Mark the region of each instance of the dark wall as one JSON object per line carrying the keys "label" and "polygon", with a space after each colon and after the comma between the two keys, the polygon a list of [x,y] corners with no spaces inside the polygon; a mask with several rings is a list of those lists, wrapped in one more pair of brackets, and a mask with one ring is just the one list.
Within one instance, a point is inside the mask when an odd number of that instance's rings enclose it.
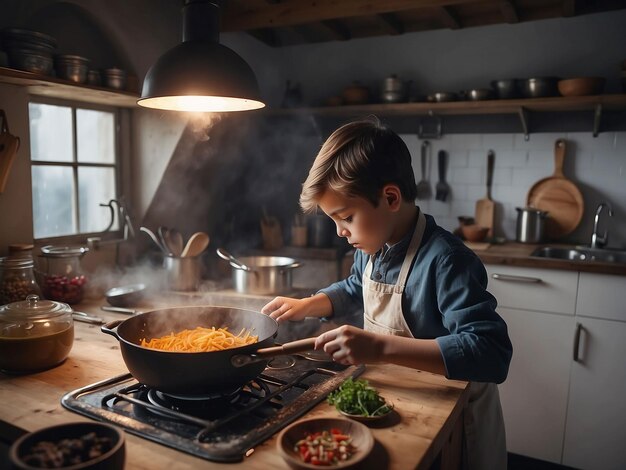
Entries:
{"label": "dark wall", "polygon": [[[298,208],[298,202],[301,185],[322,142],[322,134],[310,118],[271,119],[256,113],[224,115],[213,119],[199,118],[190,120],[171,159],[144,219],[144,224],[154,230],[160,225],[177,228],[186,238],[196,231],[206,231],[211,237],[209,256],[214,258],[214,249],[221,246],[236,254],[261,246],[260,222],[264,213],[277,218],[282,228],[283,238],[288,243],[290,226]],[[152,248],[146,237],[142,237],[142,246]]]}

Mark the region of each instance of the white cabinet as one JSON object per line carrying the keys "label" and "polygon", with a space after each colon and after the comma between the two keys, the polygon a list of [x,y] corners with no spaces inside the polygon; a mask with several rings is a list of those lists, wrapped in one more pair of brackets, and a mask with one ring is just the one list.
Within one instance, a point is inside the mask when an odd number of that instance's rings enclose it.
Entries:
{"label": "white cabinet", "polygon": [[560,464],[565,424],[569,378],[569,372],[572,350],[572,334],[574,330],[574,317],[515,309],[502,308],[497,311],[506,321],[513,346],[513,355],[507,380],[499,388],[504,416],[508,451]]}
{"label": "white cabinet", "polygon": [[563,459],[563,464],[586,470],[601,468],[606,470],[626,468],[626,451],[624,426],[626,419],[626,277],[585,273],[581,273],[578,293],[577,312],[577,354],[573,356]]}
{"label": "white cabinet", "polygon": [[499,301],[498,311],[507,323],[513,346],[513,356],[507,381],[499,386],[506,426],[508,451],[585,470],[626,468],[626,448],[623,429],[626,422],[626,285],[626,276],[621,276],[488,265],[489,289]]}
{"label": "white cabinet", "polygon": [[560,313],[574,315],[575,311],[578,272],[495,265],[486,266],[489,277],[489,291],[496,297],[499,306],[546,312]]}
{"label": "white cabinet", "polygon": [[513,355],[507,380],[499,386],[507,436],[507,449],[511,452],[560,464],[565,429],[569,375],[575,326],[574,318],[577,281],[577,273],[547,270],[488,265],[489,290],[498,300],[498,312],[506,321],[513,346]]}

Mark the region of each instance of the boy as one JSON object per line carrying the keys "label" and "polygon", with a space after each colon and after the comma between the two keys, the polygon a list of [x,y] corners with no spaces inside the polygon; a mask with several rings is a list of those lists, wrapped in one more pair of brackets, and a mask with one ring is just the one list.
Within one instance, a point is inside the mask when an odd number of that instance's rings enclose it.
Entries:
{"label": "boy", "polygon": [[277,297],[261,309],[277,321],[301,320],[308,316],[321,317],[340,316],[361,307],[364,311],[364,329],[346,325],[322,334],[316,341],[316,349],[322,349],[342,364],[388,362],[444,375],[450,379],[472,381],[470,401],[465,417],[466,465],[473,469],[506,469],[506,448],[502,414],[496,384],[505,381],[512,353],[506,325],[496,311],[496,299],[486,291],[487,279],[484,267],[476,255],[457,238],[437,225],[432,217],[424,215],[415,204],[416,186],[409,151],[400,137],[375,119],[348,123],[335,131],[322,146],[304,183],[299,203],[305,212],[312,212],[318,207],[335,222],[338,236],[346,238],[355,249],[354,263],[349,277],[322,290],[312,297],[301,299]]}

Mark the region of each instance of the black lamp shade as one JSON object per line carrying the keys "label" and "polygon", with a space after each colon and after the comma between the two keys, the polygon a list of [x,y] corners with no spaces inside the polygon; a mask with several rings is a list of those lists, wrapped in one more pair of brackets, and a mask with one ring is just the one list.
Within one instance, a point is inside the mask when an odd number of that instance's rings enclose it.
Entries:
{"label": "black lamp shade", "polygon": [[150,69],[145,77],[141,97],[137,103],[145,107],[181,111],[216,112],[251,110],[264,107],[254,73],[248,64],[234,51],[218,43],[203,41],[190,41],[179,44],[162,55]]}

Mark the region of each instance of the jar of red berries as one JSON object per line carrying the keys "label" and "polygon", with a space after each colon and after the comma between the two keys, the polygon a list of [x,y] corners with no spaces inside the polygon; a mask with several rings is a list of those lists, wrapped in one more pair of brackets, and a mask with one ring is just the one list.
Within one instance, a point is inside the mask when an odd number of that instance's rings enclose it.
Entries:
{"label": "jar of red berries", "polygon": [[83,298],[86,285],[87,279],[81,267],[81,258],[88,252],[88,248],[84,247],[57,247],[49,245],[41,248],[42,254],[42,274],[41,289],[45,298],[70,304],[75,304],[80,302]]}

